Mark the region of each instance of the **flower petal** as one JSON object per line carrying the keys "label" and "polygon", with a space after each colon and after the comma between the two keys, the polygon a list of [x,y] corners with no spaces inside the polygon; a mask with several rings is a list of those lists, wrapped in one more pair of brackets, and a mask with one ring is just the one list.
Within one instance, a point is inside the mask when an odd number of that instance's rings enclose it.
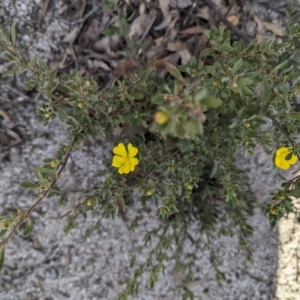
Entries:
{"label": "flower petal", "polygon": [[128,157],[131,158],[132,158],[137,155],[138,151],[138,148],[135,147],[134,148],[130,142],[128,145]]}
{"label": "flower petal", "polygon": [[282,155],[279,156],[276,156],[275,159],[275,165],[279,168],[286,170],[290,168],[290,164],[284,159],[285,155],[283,158]]}
{"label": "flower petal", "polygon": [[127,161],[119,168],[118,172],[119,170],[119,174],[124,174],[122,173],[128,174],[130,171],[130,165],[129,161]]}
{"label": "flower petal", "polygon": [[127,157],[127,152],[125,147],[123,143],[119,143],[118,146],[113,148],[113,153],[123,157]]}
{"label": "flower petal", "polygon": [[125,161],[123,157],[116,155],[113,157],[112,165],[113,167],[117,167],[117,168],[121,167],[124,163]]}
{"label": "flower petal", "polygon": [[276,152],[276,156],[278,156],[282,154],[284,151],[286,154],[287,155],[290,151],[291,153],[291,148],[287,147],[283,147],[279,148]]}
{"label": "flower petal", "polygon": [[134,171],[135,166],[139,163],[139,160],[136,158],[131,158],[129,159],[130,167],[130,171]]}
{"label": "flower petal", "polygon": [[291,165],[295,164],[298,160],[298,157],[296,155],[292,154],[292,156],[290,160],[288,160],[288,163]]}

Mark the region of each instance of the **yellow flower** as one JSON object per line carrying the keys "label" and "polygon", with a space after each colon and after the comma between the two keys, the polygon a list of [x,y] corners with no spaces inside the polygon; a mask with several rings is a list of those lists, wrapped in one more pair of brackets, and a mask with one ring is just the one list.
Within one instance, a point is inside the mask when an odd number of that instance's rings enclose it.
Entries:
{"label": "yellow flower", "polygon": [[294,154],[292,154],[290,159],[288,161],[286,158],[288,155],[292,153],[293,149],[289,147],[281,147],[276,151],[275,158],[275,165],[279,168],[286,170],[290,168],[290,166],[294,164],[298,161],[298,157]]}
{"label": "yellow flower", "polygon": [[161,125],[165,124],[169,119],[169,116],[165,113],[161,111],[159,111],[155,113],[154,118],[155,122]]}
{"label": "yellow flower", "polygon": [[113,156],[112,166],[118,168],[119,175],[120,174],[127,174],[131,171],[134,171],[135,166],[139,163],[139,160],[133,156],[136,156],[138,152],[138,148],[134,147],[133,147],[131,143],[129,143],[126,150],[125,146],[123,143],[119,143],[117,147],[113,148],[113,153],[117,155]]}

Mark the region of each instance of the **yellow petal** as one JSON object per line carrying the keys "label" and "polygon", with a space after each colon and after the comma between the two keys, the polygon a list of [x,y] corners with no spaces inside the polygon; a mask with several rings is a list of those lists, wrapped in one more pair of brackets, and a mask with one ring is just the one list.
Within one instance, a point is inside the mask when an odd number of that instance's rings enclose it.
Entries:
{"label": "yellow petal", "polygon": [[298,157],[296,155],[292,154],[292,156],[290,160],[288,160],[288,163],[291,165],[295,164],[298,160]]}
{"label": "yellow petal", "polygon": [[130,170],[133,171],[134,171],[135,166],[139,163],[139,160],[136,158],[130,158],[129,162],[130,164]]}
{"label": "yellow petal", "polygon": [[282,154],[284,151],[286,154],[287,155],[290,151],[291,153],[291,148],[287,147],[283,147],[279,148],[276,152],[276,156],[278,156]]}
{"label": "yellow petal", "polygon": [[289,169],[290,165],[286,160],[281,157],[283,156],[276,156],[275,159],[275,165],[279,168],[286,170]]}
{"label": "yellow petal", "polygon": [[129,158],[133,158],[136,154],[137,156],[138,150],[139,149],[135,147],[134,148],[130,142],[128,145],[128,156]]}
{"label": "yellow petal", "polygon": [[124,173],[127,174],[130,172],[130,165],[129,161],[126,161],[119,169],[119,173],[122,174]]}
{"label": "yellow petal", "polygon": [[125,147],[123,143],[119,143],[118,146],[113,148],[113,153],[123,157],[127,157],[127,152]]}
{"label": "yellow petal", "polygon": [[113,157],[112,165],[113,167],[117,167],[117,168],[121,167],[124,163],[125,161],[123,157],[116,155]]}

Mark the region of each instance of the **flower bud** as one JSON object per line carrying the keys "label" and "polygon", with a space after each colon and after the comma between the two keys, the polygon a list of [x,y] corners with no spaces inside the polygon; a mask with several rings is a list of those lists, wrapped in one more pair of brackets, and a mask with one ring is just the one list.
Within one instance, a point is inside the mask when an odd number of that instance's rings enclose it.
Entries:
{"label": "flower bud", "polygon": [[169,116],[165,113],[161,111],[158,111],[154,116],[154,118],[155,122],[161,125],[165,124],[169,119]]}
{"label": "flower bud", "polygon": [[89,199],[86,204],[89,206],[92,206],[93,204],[93,200],[91,199]]}
{"label": "flower bud", "polygon": [[77,106],[82,109],[85,105],[83,101],[79,101],[81,102],[78,102]]}
{"label": "flower bud", "polygon": [[192,183],[190,183],[186,185],[186,188],[189,190],[193,190],[193,186],[194,187]]}
{"label": "flower bud", "polygon": [[151,196],[153,193],[154,192],[150,189],[148,189],[145,193],[146,196]]}
{"label": "flower bud", "polygon": [[58,160],[52,160],[50,163],[50,164],[53,168],[57,167],[59,163]]}

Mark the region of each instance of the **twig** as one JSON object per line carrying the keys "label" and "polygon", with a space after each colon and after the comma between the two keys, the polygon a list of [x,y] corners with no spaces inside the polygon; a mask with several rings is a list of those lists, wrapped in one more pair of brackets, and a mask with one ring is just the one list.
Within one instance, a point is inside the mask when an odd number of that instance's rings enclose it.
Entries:
{"label": "twig", "polygon": [[91,200],[97,196],[98,195],[95,195],[92,197],[87,198],[78,204],[67,212],[58,218],[57,220],[61,220],[62,219],[76,210],[82,206],[88,201]]}
{"label": "twig", "polygon": [[51,0],[45,0],[43,6],[42,10],[39,16],[38,21],[39,25],[41,22],[41,21],[45,15],[48,9],[48,7],[50,3]]}
{"label": "twig", "polygon": [[150,30],[154,23],[156,19],[156,15],[154,15],[151,20],[148,26],[144,32],[144,33],[139,42],[141,42],[139,43],[143,42],[144,39]]}
{"label": "twig", "polygon": [[226,25],[227,25],[229,29],[233,31],[233,32],[247,43],[250,43],[251,39],[240,30],[236,27],[230,22],[227,19],[220,11],[212,0],[203,0],[207,5],[208,6],[214,11],[220,20],[221,21]]}
{"label": "twig", "polygon": [[[173,153],[171,155],[164,157],[160,162],[159,160],[159,164],[160,164],[166,160],[166,159],[174,156],[180,151],[179,149],[177,150]],[[149,171],[145,174],[144,179],[145,179],[156,169],[153,169]]]}
{"label": "twig", "polygon": [[97,11],[98,7],[97,7],[95,8],[94,8],[90,11],[82,18],[80,20],[69,23],[72,25],[75,25],[76,24],[85,22],[86,19],[95,12]]}
{"label": "twig", "polygon": [[77,57],[74,50],[73,46],[73,42],[70,46],[70,49],[72,54],[76,69],[79,70],[79,67]]}
{"label": "twig", "polygon": [[[49,188],[43,191],[37,201],[26,211],[21,215],[18,221],[14,224],[12,229],[8,236],[0,242],[0,248],[4,246],[22,223],[27,219],[32,212],[39,204],[48,194],[50,191],[50,187]],[[64,160],[62,165],[56,175],[56,178],[51,181],[50,186],[54,185],[57,181],[64,169],[70,156],[70,151],[66,156]],[[76,136],[71,145],[71,147],[74,146],[77,140]]]}
{"label": "twig", "polygon": [[270,116],[269,117],[276,126],[286,137],[292,146],[295,147],[295,143],[288,134],[278,121],[274,118]]}

